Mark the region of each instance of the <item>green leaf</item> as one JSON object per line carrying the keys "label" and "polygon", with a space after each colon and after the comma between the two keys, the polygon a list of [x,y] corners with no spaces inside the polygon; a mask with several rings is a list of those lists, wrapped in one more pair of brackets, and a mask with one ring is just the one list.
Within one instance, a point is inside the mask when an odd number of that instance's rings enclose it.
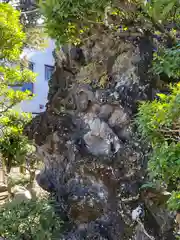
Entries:
{"label": "green leaf", "polygon": [[171,11],[175,4],[175,2],[171,0],[171,2],[168,2],[170,3],[166,5],[163,10],[162,14],[163,18],[166,17],[167,13],[168,15],[170,11]]}
{"label": "green leaf", "polygon": [[160,93],[155,94],[158,96],[163,100],[164,100],[168,97],[166,95],[161,93]]}

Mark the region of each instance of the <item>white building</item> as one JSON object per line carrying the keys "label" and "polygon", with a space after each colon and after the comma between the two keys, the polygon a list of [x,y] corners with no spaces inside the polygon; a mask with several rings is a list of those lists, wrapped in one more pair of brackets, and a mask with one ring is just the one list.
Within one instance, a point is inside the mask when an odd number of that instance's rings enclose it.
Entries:
{"label": "white building", "polygon": [[21,89],[22,91],[29,90],[35,95],[32,100],[29,100],[21,102],[16,108],[17,109],[24,112],[29,112],[35,115],[41,112],[45,112],[45,106],[47,102],[47,97],[49,88],[48,86],[48,82],[51,76],[54,66],[54,59],[52,53],[55,47],[54,41],[50,40],[48,42],[48,47],[44,50],[38,50],[24,49],[23,54],[22,52],[22,57],[25,56],[29,62],[30,67],[33,71],[34,72],[38,74],[36,80],[36,82],[32,83],[28,83],[24,85]]}

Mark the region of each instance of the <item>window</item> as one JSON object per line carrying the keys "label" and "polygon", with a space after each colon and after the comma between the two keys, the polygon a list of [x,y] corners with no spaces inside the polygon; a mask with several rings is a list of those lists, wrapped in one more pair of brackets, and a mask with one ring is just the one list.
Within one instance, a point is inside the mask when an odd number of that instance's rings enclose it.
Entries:
{"label": "window", "polygon": [[33,83],[27,83],[23,84],[23,86],[21,87],[21,91],[25,92],[27,90],[31,92],[33,95]]}
{"label": "window", "polygon": [[[24,83],[22,86],[21,91],[25,92],[27,90],[31,92],[33,95],[33,83],[29,82],[31,83]],[[32,71],[34,71],[34,63],[33,62],[29,62],[28,64],[28,68]]]}
{"label": "window", "polygon": [[45,65],[45,80],[48,81],[49,81],[52,75],[54,68],[53,66]]}
{"label": "window", "polygon": [[25,83],[21,85],[19,84],[11,86],[13,85],[9,86],[15,91],[20,91],[25,92],[27,90],[31,92],[31,96],[33,93],[33,85],[34,87],[33,83]]}
{"label": "window", "polygon": [[[29,70],[34,71],[34,63],[30,61],[28,61],[27,67]],[[21,70],[23,70],[25,67],[26,66],[20,63]]]}
{"label": "window", "polygon": [[32,71],[34,71],[34,63],[33,62],[29,62],[28,64],[28,68]]}
{"label": "window", "polygon": [[[18,90],[24,92],[27,90],[31,92],[33,95],[33,83],[23,83],[25,84],[20,85],[22,84],[19,84],[11,86],[11,88],[15,90],[15,91]],[[32,72],[34,69],[34,63],[30,62],[28,63],[28,67]],[[22,69],[23,71],[23,68]]]}

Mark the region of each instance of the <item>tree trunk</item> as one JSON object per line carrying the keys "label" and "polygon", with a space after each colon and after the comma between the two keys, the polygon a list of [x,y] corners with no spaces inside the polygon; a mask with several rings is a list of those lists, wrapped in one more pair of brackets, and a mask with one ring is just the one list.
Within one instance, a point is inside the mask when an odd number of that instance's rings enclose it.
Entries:
{"label": "tree trunk", "polygon": [[35,177],[35,170],[31,171],[30,172],[30,188],[34,187],[33,186],[34,181]]}
{"label": "tree trunk", "polygon": [[26,174],[26,169],[24,165],[21,165],[20,168],[20,173],[24,175]]}
{"label": "tree trunk", "polygon": [[7,187],[8,195],[9,199],[10,199],[12,195],[12,190],[11,192],[12,185],[10,180],[9,182],[9,176],[12,166],[12,158],[9,157],[7,160],[6,168],[7,182]]}

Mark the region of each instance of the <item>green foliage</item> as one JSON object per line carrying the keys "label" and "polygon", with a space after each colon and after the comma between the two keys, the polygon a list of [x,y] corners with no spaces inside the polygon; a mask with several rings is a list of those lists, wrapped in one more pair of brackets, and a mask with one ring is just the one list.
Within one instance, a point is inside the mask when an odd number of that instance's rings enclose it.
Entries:
{"label": "green foliage", "polygon": [[180,76],[180,68],[179,70],[180,62],[180,43],[172,48],[164,48],[160,49],[157,53],[154,54],[154,59],[153,70],[156,74],[160,74],[165,73],[170,79],[170,77],[177,78],[177,80]]}
{"label": "green foliage", "polygon": [[153,147],[153,153],[151,158],[149,162],[149,167],[152,173],[150,174],[155,178],[160,179],[168,185],[171,186],[173,183],[176,187],[178,185],[180,169],[180,143],[175,143],[173,142],[169,144],[166,142],[162,143]]}
{"label": "green foliage", "polygon": [[[139,130],[144,138],[151,143],[152,147],[152,153],[150,157],[149,166],[150,173],[153,179],[161,180],[161,182],[166,184],[169,189],[177,191],[179,188],[180,160],[180,100],[180,83],[177,84],[171,87],[171,94],[167,95],[162,94],[158,94],[160,99],[152,102],[147,102],[143,103],[139,108],[136,121]],[[176,196],[177,192],[173,192],[172,199]],[[171,205],[171,199],[170,202]]]}
{"label": "green foliage", "polygon": [[139,127],[140,132],[142,133],[144,137],[151,141],[153,144],[160,143],[167,141],[173,141],[178,142],[179,140],[178,134],[180,125],[179,114],[180,116],[180,82],[172,87],[171,85],[171,89],[172,93],[169,95],[162,94],[158,94],[160,100],[155,100],[152,102],[143,102],[139,108],[139,112],[137,116],[137,120],[136,121]]}
{"label": "green foliage", "polygon": [[38,21],[41,16],[40,12],[38,8],[38,4],[39,0],[19,0],[1,0],[1,2],[13,4],[13,8],[14,7],[20,11],[21,11],[21,13],[20,20],[22,25],[26,28],[32,27],[36,27]]}
{"label": "green foliage", "polygon": [[77,0],[73,1],[69,0],[49,0],[45,1],[41,1],[40,5],[42,10],[42,13],[45,17],[46,28],[48,29],[48,32],[51,37],[62,43],[71,42],[75,43],[75,42],[79,43],[80,40],[78,35],[82,34],[87,28],[88,30],[90,25],[96,24],[102,15],[103,15],[105,7],[111,2],[108,0]]}
{"label": "green foliage", "polygon": [[88,39],[94,32],[94,30],[106,25],[105,32],[108,28],[112,33],[119,31],[120,26],[122,31],[129,31],[134,28],[134,24],[138,28],[151,31],[154,33],[157,29],[163,35],[171,36],[172,34],[165,30],[164,25],[167,25],[171,21],[179,23],[180,4],[178,0],[155,0],[151,1],[137,0],[120,1],[112,0],[114,1],[106,0],[76,0],[72,1],[68,0],[49,0],[45,1],[41,0],[40,3],[41,11],[45,18],[45,26],[50,36],[55,39],[59,43],[63,44],[69,42],[75,44],[80,44],[84,39]]}
{"label": "green foliage", "polygon": [[26,123],[31,120],[31,115],[23,113],[19,113],[11,109],[16,105],[22,101],[26,100],[31,98],[29,90],[25,92],[19,91],[14,91],[10,86],[16,85],[20,85],[24,83],[30,82],[35,80],[35,75],[31,71],[26,68],[22,69],[20,65],[20,55],[24,42],[26,39],[25,35],[22,30],[22,26],[19,19],[20,15],[10,4],[6,4],[0,3],[0,71],[0,82],[1,86],[0,93],[0,151],[3,157],[4,164],[9,172],[12,165],[21,163],[24,161],[23,156],[27,153],[28,149],[28,142],[27,138],[22,135],[23,128]]}
{"label": "green foliage", "polygon": [[14,10],[12,6],[8,4],[4,4],[0,3],[0,60],[2,60],[6,59],[10,61],[19,59],[19,53],[20,55],[21,48],[25,39],[25,35],[22,30],[22,26],[19,23],[19,12]]}
{"label": "green foliage", "polygon": [[171,198],[169,199],[167,205],[168,203],[168,208],[173,211],[176,210],[180,210],[180,191],[173,191],[171,195]]}
{"label": "green foliage", "polygon": [[61,219],[55,214],[52,202],[48,201],[46,198],[41,200],[31,201],[21,203],[16,205],[11,203],[6,204],[0,208],[0,233],[1,237],[7,238],[9,240],[24,240],[22,239],[31,240],[29,239],[37,240],[41,240],[48,239],[46,240],[58,239],[61,231],[62,223]]}
{"label": "green foliage", "polygon": [[30,115],[23,113],[19,113],[13,110],[9,110],[4,114],[0,117],[0,123],[3,128],[2,135],[0,138],[0,151],[3,157],[5,165],[8,169],[10,171],[11,166],[22,165],[25,160],[25,156],[28,152],[29,150],[28,139],[22,134],[24,125],[29,121],[30,121],[31,117]]}
{"label": "green foliage", "polygon": [[[44,31],[42,24],[39,26],[42,21],[42,17],[40,11],[38,7],[38,0],[31,1],[29,0],[15,0],[15,4],[13,4],[13,7],[20,11],[18,14],[20,22],[21,23],[23,27],[23,31],[25,32],[26,38],[24,42],[23,40],[23,46],[30,48],[37,49],[43,49],[47,46],[47,42],[46,40],[47,36]],[[1,0],[0,2],[3,3],[11,3],[14,1],[8,0]]]}
{"label": "green foliage", "polygon": [[0,106],[0,110],[4,109],[2,106],[2,102],[4,103],[8,100],[10,100],[10,104],[16,104],[21,101],[29,97],[29,92],[23,93],[20,91],[14,91],[8,87],[9,85],[18,84],[34,81],[36,75],[31,72],[30,70],[26,69],[22,69],[18,64],[20,58],[20,54],[22,49],[23,43],[26,40],[25,35],[22,30],[22,27],[19,21],[19,12],[15,10],[12,6],[8,4],[4,4],[0,3],[0,61],[1,59],[0,68],[0,80],[1,88],[0,95],[1,99]]}
{"label": "green foliage", "polygon": [[38,26],[36,27],[29,27],[25,30],[27,38],[25,43],[25,47],[30,48],[42,50],[46,48],[47,46],[48,48],[48,41],[47,39],[48,37],[44,30],[42,26],[38,27]]}
{"label": "green foliage", "polygon": [[27,185],[28,185],[30,181],[29,176],[21,174],[14,176],[11,175],[11,173],[8,177],[8,184],[12,187],[17,186],[15,185],[19,185],[22,186],[27,187]]}
{"label": "green foliage", "polygon": [[[22,67],[18,66],[18,65],[14,67],[13,66],[9,67],[5,66],[1,65],[3,66],[0,66],[0,71],[3,76],[3,82],[1,84],[5,83],[4,84],[6,87],[7,83],[9,85],[17,84],[21,84],[25,82],[32,82],[35,78],[36,75],[31,72],[31,71],[26,68],[25,67],[22,71]],[[26,95],[27,97],[27,94]]]}
{"label": "green foliage", "polygon": [[180,12],[180,4],[178,0],[154,0],[152,1],[148,1],[145,7],[146,12],[148,12],[149,16],[153,18],[156,22],[166,20],[164,21],[170,20],[172,19],[172,15],[175,19],[177,15],[178,16]]}

